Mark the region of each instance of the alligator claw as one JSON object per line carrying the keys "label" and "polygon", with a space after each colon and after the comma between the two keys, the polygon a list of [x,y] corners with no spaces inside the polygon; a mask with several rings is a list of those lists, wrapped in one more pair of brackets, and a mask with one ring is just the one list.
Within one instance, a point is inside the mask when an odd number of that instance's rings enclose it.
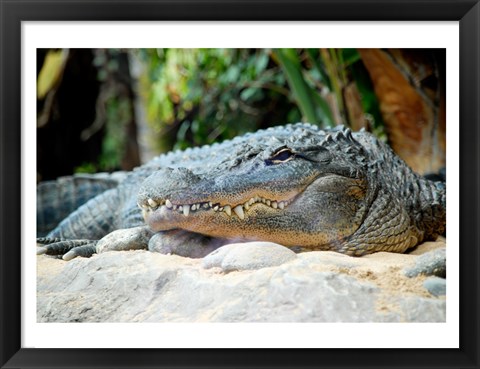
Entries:
{"label": "alligator claw", "polygon": [[[41,254],[52,255],[65,255],[70,252],[76,249],[86,246],[94,247],[97,241],[84,239],[82,240],[66,240],[58,239],[40,238],[42,239],[37,239],[37,243],[44,245],[42,246],[37,246],[37,255],[43,255]],[[74,253],[77,256],[90,256],[95,252],[91,253],[87,252],[88,248],[86,248]]]}
{"label": "alligator claw", "polygon": [[90,257],[94,254],[96,253],[96,241],[89,244],[82,246],[76,247],[72,249],[62,256],[62,259],[66,261],[72,260],[74,258],[78,256],[86,257]]}

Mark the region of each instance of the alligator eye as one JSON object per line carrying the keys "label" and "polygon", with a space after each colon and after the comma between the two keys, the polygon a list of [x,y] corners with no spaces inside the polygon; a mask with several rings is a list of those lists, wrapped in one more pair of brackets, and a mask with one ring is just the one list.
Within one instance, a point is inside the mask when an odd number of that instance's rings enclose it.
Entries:
{"label": "alligator eye", "polygon": [[267,163],[268,165],[277,164],[289,161],[295,157],[295,154],[292,152],[287,148],[281,150],[275,154],[269,159],[268,158]]}

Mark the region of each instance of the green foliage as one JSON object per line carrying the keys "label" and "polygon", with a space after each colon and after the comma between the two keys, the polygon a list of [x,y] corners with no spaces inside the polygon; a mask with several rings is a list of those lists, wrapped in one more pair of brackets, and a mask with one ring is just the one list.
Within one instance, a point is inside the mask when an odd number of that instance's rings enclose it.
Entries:
{"label": "green foliage", "polygon": [[142,80],[141,90],[146,102],[148,119],[154,131],[161,135],[168,135],[170,131],[176,132],[175,138],[170,136],[168,142],[155,138],[161,145],[163,150],[170,149],[172,139],[176,141],[175,148],[183,148],[187,146],[210,143],[216,140],[230,138],[234,136],[274,122],[283,122],[288,113],[293,117],[298,116],[298,109],[290,100],[290,93],[287,87],[285,77],[278,66],[271,62],[270,50],[234,49],[147,49],[136,52],[147,68]]}
{"label": "green foliage", "polygon": [[309,121],[323,127],[329,125],[350,124],[344,93],[346,86],[354,82],[361,96],[361,107],[364,112],[365,126],[381,132],[382,120],[370,80],[356,49],[143,49],[134,51],[146,68],[141,80],[141,92],[146,105],[148,119],[153,131],[152,140],[159,151],[205,144],[229,138],[242,133],[285,122]]}
{"label": "green foliage", "polygon": [[107,132],[102,144],[102,154],[99,159],[99,164],[101,168],[105,168],[108,170],[114,168],[119,168],[121,164],[121,159],[123,155],[125,143],[127,139],[125,127],[131,119],[130,106],[130,102],[118,95],[110,94],[105,102],[106,120],[107,125],[106,126]]}
{"label": "green foliage", "polygon": [[[303,75],[303,69],[297,53],[294,49],[278,49],[274,51],[274,56],[282,68],[292,89],[295,100],[303,114],[309,122],[321,125],[323,123],[332,124],[333,121],[331,112],[327,104],[324,104],[324,101],[312,87],[308,84]],[[320,73],[318,76],[321,77]]]}
{"label": "green foliage", "polygon": [[[127,51],[142,64],[143,68],[139,86],[133,89],[139,93],[147,111],[147,120],[151,129],[151,147],[156,151],[161,152],[206,144],[231,138],[237,135],[274,125],[290,122],[308,121],[322,127],[343,124],[359,129],[358,122],[349,122],[349,102],[345,94],[346,88],[355,85],[361,101],[354,101],[363,111],[364,126],[382,138],[386,138],[378,102],[369,76],[356,49],[136,49]],[[132,118],[132,100],[125,92],[124,78],[119,77],[119,55],[126,52],[119,49],[100,49],[95,52],[95,64],[98,69],[98,78],[102,83],[102,90],[97,105],[97,118],[106,132],[101,156],[94,165],[86,163],[76,171],[90,172],[112,170],[120,167],[126,140],[126,127]]]}
{"label": "green foliage", "polygon": [[97,167],[94,163],[89,162],[85,162],[78,166],[74,169],[74,173],[94,173],[98,172],[98,168]]}

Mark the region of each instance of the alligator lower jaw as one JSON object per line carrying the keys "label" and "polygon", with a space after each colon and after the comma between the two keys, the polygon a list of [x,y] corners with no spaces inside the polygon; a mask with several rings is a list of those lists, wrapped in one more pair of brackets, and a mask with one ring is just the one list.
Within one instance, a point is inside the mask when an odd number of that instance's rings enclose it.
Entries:
{"label": "alligator lower jaw", "polygon": [[212,212],[226,215],[244,220],[251,208],[259,206],[265,206],[271,210],[276,209],[280,211],[286,208],[294,200],[294,196],[288,199],[277,200],[273,200],[258,196],[254,196],[242,203],[233,205],[211,202],[200,202],[192,204],[173,204],[169,199],[161,200],[155,200],[150,198],[138,205],[142,209],[145,219],[156,213],[162,215],[166,220],[183,214],[183,217],[189,217],[194,216],[198,213]]}

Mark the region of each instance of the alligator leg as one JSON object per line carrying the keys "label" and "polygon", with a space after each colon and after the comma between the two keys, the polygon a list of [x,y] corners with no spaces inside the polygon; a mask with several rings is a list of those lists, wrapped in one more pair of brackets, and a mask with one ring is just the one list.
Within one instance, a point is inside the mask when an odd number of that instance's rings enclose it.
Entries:
{"label": "alligator leg", "polygon": [[85,257],[91,257],[96,251],[96,245],[97,241],[95,241],[91,243],[83,246],[79,246],[72,249],[62,256],[62,260],[68,261],[78,256]]}
{"label": "alligator leg", "polygon": [[172,254],[194,258],[201,258],[215,250],[221,246],[233,242],[230,240],[214,238],[195,233],[182,230],[173,230],[154,233],[147,227],[143,226],[133,228],[121,229],[112,232],[99,240],[66,240],[58,238],[40,238],[36,241],[43,246],[37,247],[37,254],[58,255],[63,255],[62,258],[67,261],[79,256],[85,257],[89,257],[96,253],[108,251],[119,251],[145,249],[164,254]]}
{"label": "alligator leg", "polygon": [[122,229],[110,233],[99,240],[89,240],[85,239],[79,240],[67,240],[59,238],[41,238],[37,239],[37,243],[42,245],[37,248],[37,255],[45,254],[50,255],[62,255],[62,259],[68,261],[78,256],[89,257],[96,253],[100,253],[106,251],[116,251],[142,249],[147,249],[149,240],[153,233],[146,227],[134,227],[136,228]]}
{"label": "alligator leg", "polygon": [[37,248],[37,255],[45,254],[50,255],[63,255],[63,260],[68,260],[72,259],[77,256],[90,257],[95,251],[95,245],[97,241],[84,239],[82,240],[68,240],[56,238],[37,238],[37,243],[43,245],[38,247]]}
{"label": "alligator leg", "polygon": [[147,249],[149,241],[153,234],[153,232],[145,226],[132,227],[134,228],[120,229],[112,232],[103,237],[96,245],[96,252],[99,253],[107,251],[119,251],[130,250]]}

